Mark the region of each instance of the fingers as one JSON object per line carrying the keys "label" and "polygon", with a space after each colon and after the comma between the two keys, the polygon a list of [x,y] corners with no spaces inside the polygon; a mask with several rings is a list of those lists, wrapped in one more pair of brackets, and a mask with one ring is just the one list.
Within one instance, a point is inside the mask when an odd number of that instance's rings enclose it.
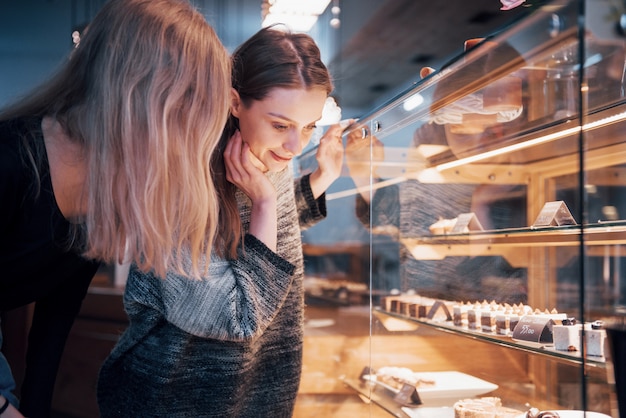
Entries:
{"label": "fingers", "polygon": [[342,136],[345,129],[353,123],[355,122],[355,119],[345,119],[336,124],[330,126],[327,131],[323,136],[322,140],[327,139],[334,139],[342,142]]}
{"label": "fingers", "polygon": [[343,129],[337,124],[338,125],[333,125],[329,127],[329,128],[323,137],[323,139],[331,139],[340,140],[341,138]]}
{"label": "fingers", "polygon": [[227,179],[231,182],[235,183],[246,176],[247,144],[244,144],[239,131],[236,131],[231,138],[226,147],[224,153],[224,160],[225,162]]}

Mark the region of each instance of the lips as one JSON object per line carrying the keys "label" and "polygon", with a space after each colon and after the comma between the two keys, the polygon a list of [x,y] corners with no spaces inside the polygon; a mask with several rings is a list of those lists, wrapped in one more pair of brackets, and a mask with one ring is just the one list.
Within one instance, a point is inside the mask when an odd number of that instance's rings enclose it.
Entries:
{"label": "lips", "polygon": [[278,161],[285,162],[289,162],[294,157],[288,156],[290,157],[284,157],[277,154],[273,152],[271,152],[272,156]]}

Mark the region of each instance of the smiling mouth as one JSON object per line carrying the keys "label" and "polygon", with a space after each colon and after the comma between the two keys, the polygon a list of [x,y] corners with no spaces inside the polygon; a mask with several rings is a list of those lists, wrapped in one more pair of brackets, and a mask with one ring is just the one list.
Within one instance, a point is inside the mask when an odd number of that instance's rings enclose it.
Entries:
{"label": "smiling mouth", "polygon": [[276,160],[285,162],[289,162],[294,157],[283,157],[273,152],[272,153],[272,154]]}

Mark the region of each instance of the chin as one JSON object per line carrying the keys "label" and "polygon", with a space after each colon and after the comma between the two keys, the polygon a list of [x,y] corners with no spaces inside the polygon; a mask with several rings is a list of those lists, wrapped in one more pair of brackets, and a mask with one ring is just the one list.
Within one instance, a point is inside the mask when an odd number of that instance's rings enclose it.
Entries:
{"label": "chin", "polygon": [[290,163],[286,163],[282,164],[280,163],[276,163],[271,165],[266,165],[266,172],[272,172],[277,173],[283,171],[288,167]]}

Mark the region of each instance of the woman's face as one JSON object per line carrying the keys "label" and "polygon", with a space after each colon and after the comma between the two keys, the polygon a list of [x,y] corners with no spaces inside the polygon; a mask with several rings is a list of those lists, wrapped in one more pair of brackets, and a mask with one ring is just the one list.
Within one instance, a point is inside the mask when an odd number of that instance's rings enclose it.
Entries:
{"label": "woman's face", "polygon": [[324,104],[327,97],[326,89],[316,88],[310,90],[298,89],[274,88],[266,98],[260,101],[254,100],[249,107],[244,106],[236,92],[234,92],[232,112],[239,120],[239,124],[242,140],[250,146],[252,152],[258,159],[262,165],[260,169],[264,171],[278,172],[286,168],[292,159],[300,154],[309,141],[315,128],[315,124],[321,117]]}

